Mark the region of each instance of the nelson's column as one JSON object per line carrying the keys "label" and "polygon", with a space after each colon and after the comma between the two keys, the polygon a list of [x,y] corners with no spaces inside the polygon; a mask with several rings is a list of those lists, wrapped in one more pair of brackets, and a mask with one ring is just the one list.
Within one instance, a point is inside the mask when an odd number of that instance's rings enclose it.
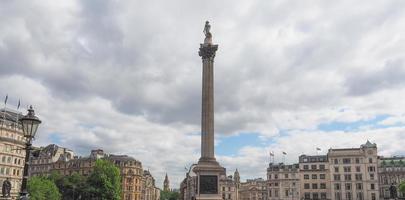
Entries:
{"label": "nelson's column", "polygon": [[215,158],[214,151],[214,79],[213,71],[215,54],[219,46],[212,43],[212,35],[210,31],[210,26],[208,20],[205,25],[204,32],[205,36],[204,43],[200,45],[199,54],[202,58],[203,71],[202,80],[202,104],[201,127],[201,157],[193,170],[197,175],[197,191],[196,200],[218,200],[222,199],[219,189],[219,177],[221,173],[225,173],[225,169],[219,165]]}

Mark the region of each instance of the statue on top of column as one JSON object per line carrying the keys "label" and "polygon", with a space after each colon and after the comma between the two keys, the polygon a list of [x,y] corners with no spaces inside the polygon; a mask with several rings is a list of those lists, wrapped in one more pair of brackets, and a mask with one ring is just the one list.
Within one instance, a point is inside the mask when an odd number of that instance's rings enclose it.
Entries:
{"label": "statue on top of column", "polygon": [[204,44],[212,44],[212,35],[210,31],[211,25],[210,27],[209,21],[206,21],[205,26],[203,32],[205,35]]}

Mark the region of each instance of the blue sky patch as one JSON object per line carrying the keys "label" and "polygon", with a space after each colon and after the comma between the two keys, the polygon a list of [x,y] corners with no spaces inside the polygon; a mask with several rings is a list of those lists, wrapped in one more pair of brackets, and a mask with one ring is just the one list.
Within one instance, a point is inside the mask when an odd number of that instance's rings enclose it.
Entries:
{"label": "blue sky patch", "polygon": [[249,146],[262,147],[267,145],[269,143],[261,138],[259,133],[241,133],[237,135],[227,136],[222,136],[218,138],[217,139],[218,143],[216,147],[215,146],[216,153],[217,155],[221,155],[228,156],[236,155],[239,150],[240,149],[245,146]]}
{"label": "blue sky patch", "polygon": [[363,120],[352,122],[336,122],[336,121],[328,123],[323,123],[319,125],[318,124],[318,129],[324,131],[353,131],[357,130],[362,127],[367,126],[369,126],[377,128],[382,128],[382,125],[379,125],[378,123],[388,118],[390,116],[388,115],[378,115],[372,119],[368,120]]}

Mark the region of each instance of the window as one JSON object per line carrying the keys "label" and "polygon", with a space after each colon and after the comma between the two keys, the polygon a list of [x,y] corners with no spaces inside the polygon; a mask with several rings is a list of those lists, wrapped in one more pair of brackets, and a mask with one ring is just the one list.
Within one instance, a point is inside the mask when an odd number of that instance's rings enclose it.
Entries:
{"label": "window", "polygon": [[357,195],[357,200],[364,200],[364,196],[362,192],[358,192]]}
{"label": "window", "polygon": [[375,184],[371,184],[371,186],[370,184],[371,188],[370,186],[371,190],[375,190]]}
{"label": "window", "polygon": [[304,193],[304,198],[309,200],[310,198],[310,193]]}
{"label": "window", "polygon": [[334,159],[334,164],[338,164],[338,159]]}
{"label": "window", "polygon": [[319,198],[318,193],[314,193],[312,194],[313,196],[313,200],[318,200]]}
{"label": "window", "polygon": [[375,172],[375,167],[373,166],[369,166],[368,169],[369,172]]}
{"label": "window", "polygon": [[360,158],[356,158],[355,161],[355,163],[359,164],[360,162]]}
{"label": "window", "polygon": [[362,190],[363,188],[363,187],[362,183],[356,183],[356,190]]}
{"label": "window", "polygon": [[274,183],[275,187],[276,186],[280,185],[278,183]]}
{"label": "window", "polygon": [[369,158],[369,163],[373,163],[373,159],[371,158]]}
{"label": "window", "polygon": [[334,174],[334,180],[336,181],[340,180],[340,174]]}
{"label": "window", "polygon": [[308,174],[304,174],[304,179],[309,179],[309,175]]}
{"label": "window", "polygon": [[310,184],[309,183],[305,183],[304,185],[304,189],[310,189]]}
{"label": "window", "polygon": [[304,165],[303,167],[306,171],[307,170],[309,169],[308,165]]}
{"label": "window", "polygon": [[345,174],[344,176],[346,181],[348,181],[353,180],[351,178],[351,174]]}
{"label": "window", "polygon": [[269,174],[268,177],[269,181],[271,178],[271,174]]}
{"label": "window", "polygon": [[350,166],[346,166],[342,168],[344,169],[344,172],[351,172],[351,167]]}
{"label": "window", "polygon": [[334,170],[337,174],[339,171],[339,167],[334,167]]}
{"label": "window", "polygon": [[352,193],[350,192],[346,192],[346,199],[348,200],[352,200]]}
{"label": "window", "polygon": [[321,164],[320,166],[319,164],[319,167],[321,170],[325,170],[325,165]]}
{"label": "window", "polygon": [[285,190],[285,195],[287,198],[289,194],[289,190]]}
{"label": "window", "polygon": [[342,200],[341,197],[341,193],[340,192],[336,192],[335,195],[335,199],[338,200]]}
{"label": "window", "polygon": [[286,179],[288,178],[288,174],[286,174],[284,175]]}
{"label": "window", "polygon": [[326,193],[322,192],[324,193],[320,193],[321,199],[323,200],[327,198],[327,197]]}
{"label": "window", "polygon": [[320,183],[320,189],[326,189],[326,184],[324,183]]}
{"label": "window", "polygon": [[345,183],[345,190],[352,190],[352,184],[350,183]]}
{"label": "window", "polygon": [[312,185],[312,189],[318,189],[318,184],[317,183],[313,183]]}
{"label": "window", "polygon": [[317,174],[312,174],[312,179],[317,179]]}
{"label": "window", "polygon": [[373,180],[374,180],[374,174],[372,172],[370,175],[370,179]]}
{"label": "window", "polygon": [[275,197],[278,197],[279,196],[278,191],[279,190],[275,190]]}
{"label": "window", "polygon": [[357,181],[362,180],[362,174],[355,174],[355,178]]}
{"label": "window", "polygon": [[274,176],[275,179],[278,179],[278,175],[276,173]]}
{"label": "window", "polygon": [[371,193],[372,200],[376,200],[376,194],[375,193]]}
{"label": "window", "polygon": [[321,179],[325,179],[325,174],[320,174],[319,177]]}
{"label": "window", "polygon": [[350,164],[351,163],[351,159],[349,158],[343,158],[343,164]]}
{"label": "window", "polygon": [[360,172],[361,170],[360,166],[356,166],[356,172]]}

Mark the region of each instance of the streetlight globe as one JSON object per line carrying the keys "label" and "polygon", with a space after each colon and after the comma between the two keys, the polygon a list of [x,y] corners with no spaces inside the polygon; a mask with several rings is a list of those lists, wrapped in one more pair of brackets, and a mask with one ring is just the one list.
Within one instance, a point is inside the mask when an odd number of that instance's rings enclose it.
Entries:
{"label": "streetlight globe", "polygon": [[36,116],[34,111],[32,105],[31,105],[28,110],[28,111],[27,115],[23,116],[20,120],[21,124],[22,122],[22,126],[24,137],[25,137],[30,140],[35,137],[39,124],[41,124],[41,120]]}

